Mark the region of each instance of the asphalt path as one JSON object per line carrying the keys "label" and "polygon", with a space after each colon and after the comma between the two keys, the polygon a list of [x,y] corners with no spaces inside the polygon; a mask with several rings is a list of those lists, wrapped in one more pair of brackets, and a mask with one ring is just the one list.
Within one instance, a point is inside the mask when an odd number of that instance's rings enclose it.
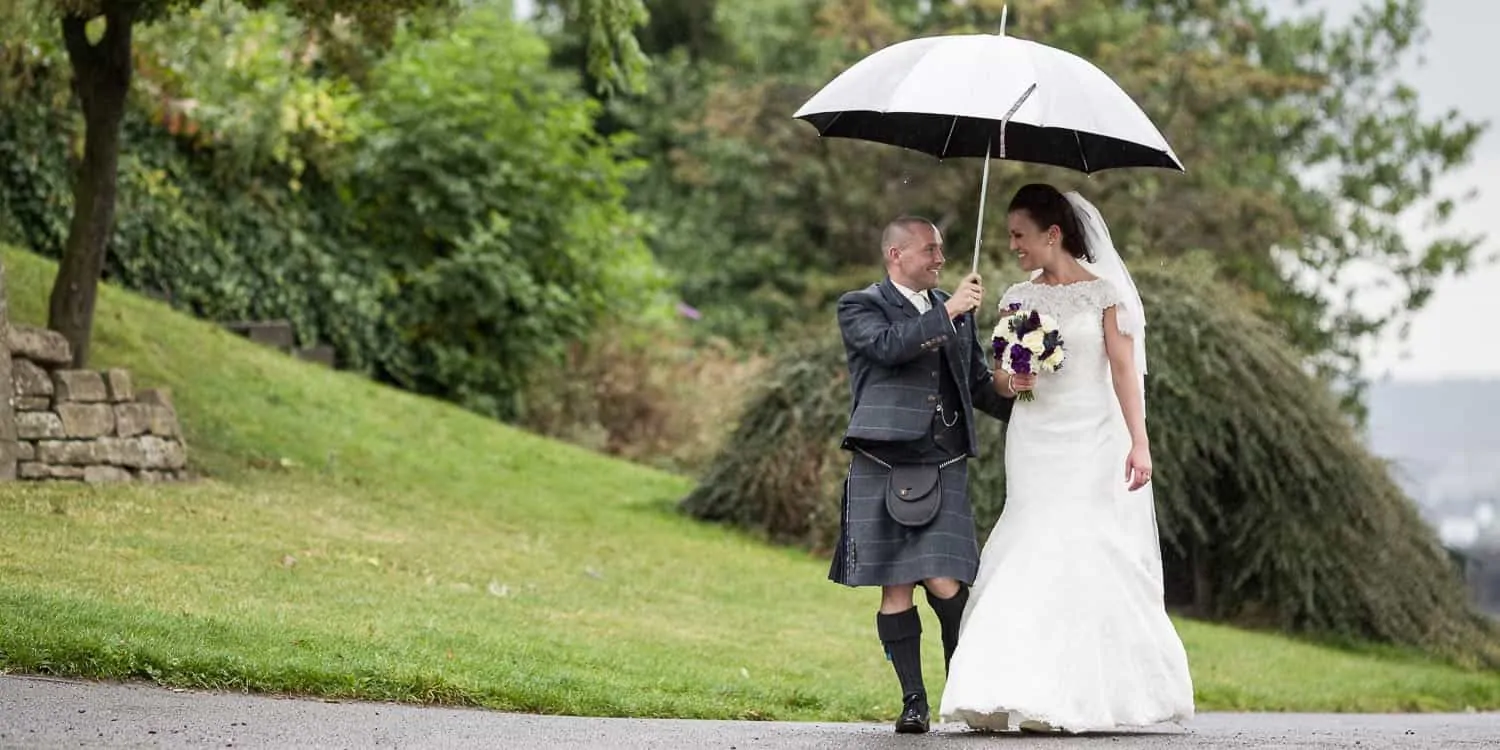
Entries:
{"label": "asphalt path", "polygon": [[1286,714],[1204,713],[1183,725],[1084,736],[1046,736],[975,733],[958,726],[938,726],[928,735],[894,735],[889,725],[583,718],[513,714],[493,711],[169,689],[147,684],[102,683],[27,676],[0,676],[0,748],[127,747],[172,748],[367,748],[374,747],[469,748],[718,748],[724,750],[859,748],[1097,748],[1500,748],[1500,714]]}

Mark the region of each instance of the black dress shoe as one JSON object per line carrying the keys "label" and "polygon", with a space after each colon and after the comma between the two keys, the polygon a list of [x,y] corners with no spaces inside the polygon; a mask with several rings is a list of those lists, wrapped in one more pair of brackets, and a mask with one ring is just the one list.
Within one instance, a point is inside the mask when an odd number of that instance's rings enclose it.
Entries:
{"label": "black dress shoe", "polygon": [[913,693],[904,697],[904,706],[900,717],[895,724],[895,732],[900,733],[926,733],[929,729],[929,708],[925,694]]}

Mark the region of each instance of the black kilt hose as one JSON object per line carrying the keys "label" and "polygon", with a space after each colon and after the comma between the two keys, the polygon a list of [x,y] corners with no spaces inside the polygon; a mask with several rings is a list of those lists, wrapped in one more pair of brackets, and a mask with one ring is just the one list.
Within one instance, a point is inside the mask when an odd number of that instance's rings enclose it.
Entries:
{"label": "black kilt hose", "polygon": [[907,527],[896,522],[886,510],[885,497],[889,469],[857,451],[852,456],[841,512],[841,533],[830,570],[830,580],[848,586],[878,586],[914,583],[930,578],[952,578],[972,585],[978,569],[979,553],[972,510],[967,493],[967,460],[960,459],[940,469],[941,505],[937,516],[925,527]]}

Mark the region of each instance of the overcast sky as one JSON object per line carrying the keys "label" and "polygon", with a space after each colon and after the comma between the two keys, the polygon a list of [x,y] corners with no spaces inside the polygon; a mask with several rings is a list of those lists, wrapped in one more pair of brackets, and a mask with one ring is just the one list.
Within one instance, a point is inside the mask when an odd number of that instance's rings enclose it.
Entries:
{"label": "overcast sky", "polygon": [[[1430,35],[1422,46],[1423,62],[1410,61],[1403,77],[1418,90],[1425,113],[1433,116],[1454,107],[1468,120],[1487,120],[1492,124],[1476,146],[1472,163],[1437,184],[1440,191],[1454,193],[1476,187],[1480,195],[1457,212],[1450,229],[1488,235],[1479,254],[1489,258],[1500,246],[1500,131],[1500,99],[1483,73],[1493,57],[1493,29],[1500,28],[1500,4],[1467,0],[1426,0],[1426,22]],[[1404,380],[1476,377],[1500,378],[1500,347],[1482,342],[1496,340],[1495,324],[1500,321],[1500,266],[1490,262],[1460,278],[1445,280],[1425,309],[1415,317],[1410,335],[1403,346],[1390,338],[1378,343],[1370,353],[1368,375]],[[1360,0],[1315,0],[1302,5],[1324,9],[1341,20],[1363,4]],[[1424,236],[1417,216],[1404,226],[1413,243]],[[1270,0],[1271,8],[1296,9],[1295,0]]]}
{"label": "overcast sky", "polygon": [[[1500,320],[1500,265],[1487,264],[1460,278],[1446,279],[1424,311],[1415,317],[1409,338],[1401,345],[1391,336],[1374,344],[1368,354],[1368,374],[1373,377],[1415,380],[1473,377],[1500,378],[1500,347],[1480,343],[1497,339],[1493,326]],[[1427,0],[1426,24],[1431,34],[1423,46],[1424,62],[1410,61],[1403,77],[1420,91],[1420,100],[1426,112],[1434,115],[1455,107],[1467,118],[1490,121],[1492,131],[1500,128],[1500,97],[1482,76],[1496,42],[1489,29],[1500,28],[1500,3],[1471,0]],[[1479,189],[1479,198],[1461,208],[1450,228],[1489,236],[1481,252],[1487,257],[1500,248],[1500,133],[1487,132],[1476,146],[1473,163],[1438,183],[1440,191],[1456,193],[1471,187]],[[1301,12],[1299,8],[1323,9],[1341,21],[1363,4],[1362,0],[1266,0],[1268,6],[1278,12]],[[1420,217],[1414,217],[1404,226],[1413,244],[1423,239]],[[516,0],[517,11],[530,13],[531,0]]]}

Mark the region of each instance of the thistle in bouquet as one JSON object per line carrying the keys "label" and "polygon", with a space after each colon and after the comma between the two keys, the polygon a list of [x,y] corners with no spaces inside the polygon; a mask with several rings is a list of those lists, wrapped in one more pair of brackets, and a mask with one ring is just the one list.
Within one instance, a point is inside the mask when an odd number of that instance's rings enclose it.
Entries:
{"label": "thistle in bouquet", "polygon": [[[1059,371],[1067,357],[1056,319],[1038,311],[1025,309],[1018,303],[1001,306],[1001,316],[993,331],[992,337],[996,368],[1013,375],[1031,375]],[[1035,395],[1029,390],[1017,394],[1018,400],[1032,401]]]}

